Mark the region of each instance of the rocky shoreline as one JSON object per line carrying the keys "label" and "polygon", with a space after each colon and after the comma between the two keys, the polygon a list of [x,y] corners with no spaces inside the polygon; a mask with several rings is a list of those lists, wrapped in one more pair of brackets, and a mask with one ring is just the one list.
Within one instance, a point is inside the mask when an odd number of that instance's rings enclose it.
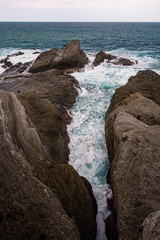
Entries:
{"label": "rocky shoreline", "polygon": [[[85,239],[95,239],[96,235],[96,221],[97,205],[92,190],[91,186],[85,178],[80,176],[68,163],[68,159],[69,151],[68,146],[69,138],[67,133],[66,126],[70,122],[71,118],[68,112],[71,106],[75,103],[77,94],[78,82],[71,76],[64,74],[65,66],[65,59],[62,54],[64,69],[46,69],[45,72],[37,71],[36,73],[24,74],[18,72],[14,66],[4,72],[1,76],[2,80],[0,84],[1,114],[0,126],[1,136],[1,165],[0,172],[1,176],[0,227],[1,239]],[[65,54],[67,51],[67,47],[71,48],[66,56],[67,68],[82,67],[83,58],[87,59],[86,55],[80,50],[80,44],[78,39],[70,42],[68,46],[65,46]],[[68,59],[74,58],[74,62]]]}
{"label": "rocky shoreline", "polygon": [[[139,71],[136,76],[130,78],[127,84],[117,89],[112,99],[106,114],[106,122],[105,126],[108,151],[110,163],[110,171],[109,176],[113,190],[114,204],[112,213],[108,220],[106,228],[108,233],[108,239],[131,240],[129,239],[138,240],[159,239],[160,235],[160,216],[159,212],[160,206],[160,179],[159,175],[160,169],[160,76],[155,72],[148,70],[144,71]],[[108,228],[112,225],[112,231]],[[117,234],[115,229],[117,224]]]}
{"label": "rocky shoreline", "polygon": [[[96,222],[97,206],[90,183],[85,178],[80,176],[68,163],[69,150],[68,145],[69,141],[67,126],[71,121],[69,110],[76,101],[79,85],[78,80],[67,74],[76,71],[81,71],[89,61],[86,55],[80,48],[80,40],[73,40],[59,50],[54,49],[41,53],[35,61],[23,64],[19,63],[13,66],[9,64],[7,69],[0,76],[0,102],[1,116],[0,121],[1,141],[0,176],[1,174],[0,228],[1,240],[17,239],[37,239],[41,240],[52,239],[68,239],[95,240],[97,231]],[[105,127],[107,145],[110,163],[110,170],[106,179],[113,189],[113,199],[106,199],[111,214],[106,221],[107,240],[152,240],[158,240],[160,225],[160,196],[159,192],[160,182],[159,176],[160,168],[160,76],[155,72],[147,70],[138,72],[136,76],[130,78],[126,85],[116,90],[106,114]],[[92,67],[96,67],[104,61],[117,65],[128,66],[139,63],[135,60],[131,60],[100,52],[95,57]],[[9,61],[10,54],[3,63]],[[19,51],[17,55],[23,55]]]}

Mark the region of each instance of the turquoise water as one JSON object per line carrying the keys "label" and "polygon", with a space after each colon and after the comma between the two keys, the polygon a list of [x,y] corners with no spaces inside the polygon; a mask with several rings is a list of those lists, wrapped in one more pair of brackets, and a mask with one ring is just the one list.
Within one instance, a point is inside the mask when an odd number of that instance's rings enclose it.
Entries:
{"label": "turquoise water", "polygon": [[[79,81],[81,88],[76,104],[72,107],[71,112],[73,119],[72,123],[68,126],[68,130],[71,140],[69,145],[70,149],[70,163],[77,171],[81,175],[87,178],[92,185],[93,189],[98,205],[97,223],[98,227],[97,240],[106,240],[105,233],[104,219],[110,214],[107,210],[106,198],[112,195],[111,189],[106,183],[106,175],[109,166],[105,141],[104,126],[105,113],[108,107],[111,98],[116,88],[125,84],[130,76],[136,74],[139,70],[148,69],[154,70],[160,74],[160,23],[0,23],[0,59],[9,54],[19,51],[23,51],[24,55],[10,58],[11,62],[15,63],[19,61],[24,62],[34,59],[38,56],[33,54],[36,50],[40,51],[56,47],[60,48],[70,40],[78,38],[81,40],[81,47],[88,55],[90,62],[83,71],[72,75]],[[138,64],[128,67],[116,66],[103,62],[99,67],[92,68],[91,65],[97,52],[102,50],[114,55],[138,60]],[[0,73],[3,69],[0,64]]]}

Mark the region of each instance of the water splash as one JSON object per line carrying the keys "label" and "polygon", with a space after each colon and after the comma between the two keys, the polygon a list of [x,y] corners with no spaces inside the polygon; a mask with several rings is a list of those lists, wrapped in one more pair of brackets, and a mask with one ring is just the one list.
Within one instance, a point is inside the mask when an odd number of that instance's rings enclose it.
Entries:
{"label": "water splash", "polygon": [[103,62],[99,67],[92,68],[91,65],[94,59],[93,55],[88,55],[91,61],[89,65],[87,65],[84,72],[77,72],[72,75],[78,80],[82,90],[77,99],[76,103],[71,110],[73,117],[72,123],[68,126],[68,130],[71,140],[69,145],[70,151],[70,159],[69,163],[75,168],[80,175],[86,177],[92,185],[93,191],[97,201],[98,206],[97,223],[97,236],[96,240],[106,240],[104,219],[105,220],[110,213],[107,207],[106,199],[111,197],[112,193],[110,187],[106,183],[106,177],[109,166],[109,164],[106,146],[104,129],[105,121],[105,114],[112,96],[116,88],[127,83],[130,76],[136,75],[137,71],[146,69],[154,63],[158,61],[150,57],[145,53],[140,57],[137,51],[125,51],[125,49],[120,50],[109,52],[112,54],[118,55],[119,51],[123,57],[129,57],[137,60],[138,57],[139,64],[127,67],[117,66]]}

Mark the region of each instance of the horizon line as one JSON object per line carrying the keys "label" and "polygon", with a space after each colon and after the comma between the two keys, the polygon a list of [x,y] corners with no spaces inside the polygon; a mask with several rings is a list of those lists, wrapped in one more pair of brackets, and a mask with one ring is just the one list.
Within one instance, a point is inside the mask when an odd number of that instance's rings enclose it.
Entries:
{"label": "horizon line", "polygon": [[17,24],[17,22],[26,23],[24,22],[29,23],[160,23],[160,21],[64,21],[58,20],[60,21],[42,21],[36,20],[34,21],[30,20],[32,21],[27,20],[27,21],[22,20],[24,21],[16,20],[13,21],[9,20],[0,20],[1,24],[3,22],[8,22],[12,23],[16,22]]}

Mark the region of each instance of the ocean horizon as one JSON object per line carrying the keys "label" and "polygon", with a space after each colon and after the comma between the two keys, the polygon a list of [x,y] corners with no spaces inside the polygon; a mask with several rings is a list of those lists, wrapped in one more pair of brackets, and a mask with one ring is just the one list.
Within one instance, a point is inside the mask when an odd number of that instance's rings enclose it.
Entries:
{"label": "ocean horizon", "polygon": [[[40,52],[54,48],[60,48],[71,40],[76,39],[80,39],[81,49],[84,50],[90,60],[82,72],[76,72],[72,74],[79,82],[81,88],[77,101],[71,110],[72,122],[68,127],[70,139],[70,159],[69,163],[73,166],[80,175],[86,177],[91,184],[98,204],[98,210],[97,221],[98,227],[97,240],[106,240],[104,221],[110,213],[107,209],[107,204],[106,199],[112,195],[110,187],[106,182],[106,176],[109,166],[104,130],[105,118],[105,114],[110,102],[112,96],[117,88],[127,83],[129,77],[136,75],[138,71],[150,69],[160,74],[160,22],[0,22],[0,60],[11,54],[21,51],[23,55],[10,57],[10,61],[14,64],[22,62],[34,61]],[[92,64],[96,55],[100,51],[117,56],[137,61],[138,63],[131,66],[119,66],[105,61],[100,65],[93,68]],[[3,64],[0,64],[0,73],[4,72]]]}

